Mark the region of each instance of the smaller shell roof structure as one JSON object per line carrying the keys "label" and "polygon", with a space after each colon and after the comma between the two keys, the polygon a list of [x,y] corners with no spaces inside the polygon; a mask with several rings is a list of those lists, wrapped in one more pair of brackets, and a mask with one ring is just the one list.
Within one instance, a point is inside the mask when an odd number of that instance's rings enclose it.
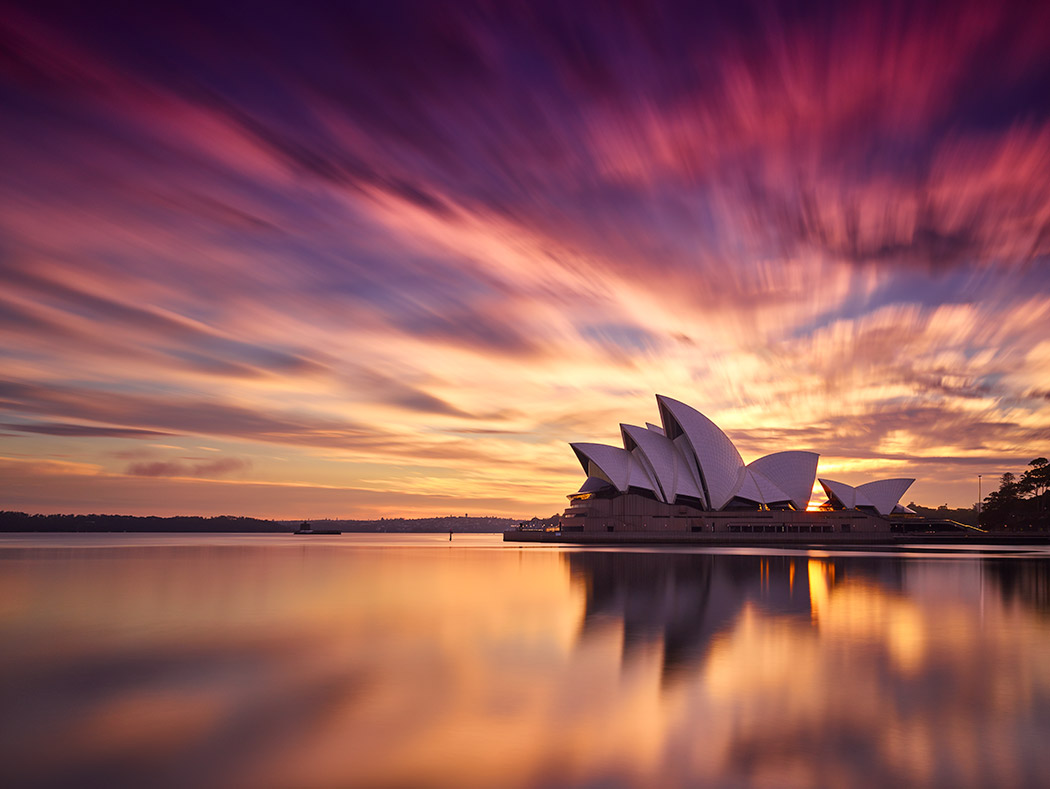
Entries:
{"label": "smaller shell roof structure", "polygon": [[857,486],[858,495],[863,494],[881,514],[890,514],[898,505],[900,499],[914,482],[914,478],[895,478],[872,481]]}
{"label": "smaller shell roof structure", "polygon": [[894,478],[868,482],[855,487],[844,483],[828,479],[818,479],[829,500],[842,508],[851,509],[866,507],[875,509],[879,514],[888,515],[896,511],[910,511],[900,505],[899,500],[915,480],[911,478]]}
{"label": "smaller shell roof structure", "polygon": [[570,444],[588,477],[580,492],[590,492],[601,487],[600,480],[624,494],[632,488],[651,492],[659,501],[672,504],[683,499],[708,510],[721,510],[729,505],[790,506],[803,511],[809,500],[815,478],[818,455],[812,452],[800,451],[777,452],[759,459],[746,466],[732,441],[710,419],[686,404],[662,395],[656,395],[662,426],[649,423],[644,427],[620,424],[623,447],[591,443]]}

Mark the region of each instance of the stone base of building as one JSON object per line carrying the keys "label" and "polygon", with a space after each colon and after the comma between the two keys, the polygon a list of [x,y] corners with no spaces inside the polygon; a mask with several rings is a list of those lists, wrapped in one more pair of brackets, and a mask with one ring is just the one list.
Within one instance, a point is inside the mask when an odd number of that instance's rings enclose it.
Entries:
{"label": "stone base of building", "polygon": [[987,533],[971,529],[946,531],[878,532],[829,532],[825,533],[773,532],[731,532],[619,531],[606,532],[590,531],[565,532],[533,529],[513,529],[504,532],[504,542],[569,544],[574,545],[680,545],[716,547],[756,547],[803,548],[812,547],[825,548],[919,546],[941,546],[978,545],[999,546],[1050,545],[1050,533]]}

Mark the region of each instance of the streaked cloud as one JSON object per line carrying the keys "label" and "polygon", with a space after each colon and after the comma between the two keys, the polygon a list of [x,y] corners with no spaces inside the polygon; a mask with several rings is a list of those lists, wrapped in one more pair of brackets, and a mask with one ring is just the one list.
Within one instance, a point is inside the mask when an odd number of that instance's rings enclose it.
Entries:
{"label": "streaked cloud", "polygon": [[[657,390],[695,404],[722,424],[745,451],[766,452],[774,439],[817,450],[851,482],[883,472],[919,476],[914,495],[969,505],[968,475],[1001,473],[1045,452],[1050,422],[1050,116],[1043,96],[1050,77],[1046,4],[903,3],[782,8],[767,4],[603,6],[510,2],[499,5],[298,6],[249,14],[190,3],[119,11],[15,3],[0,20],[3,181],[0,185],[0,417],[21,475],[36,461],[86,463],[124,485],[196,475],[179,454],[202,442],[252,464],[220,481],[224,513],[242,510],[254,483],[335,485],[374,491],[339,514],[373,514],[413,489],[496,505],[498,514],[549,514],[578,479],[568,440],[616,441],[615,423],[653,421]],[[160,455],[115,465],[128,440],[174,436]],[[159,508],[181,506],[174,481],[169,498],[154,488]],[[268,458],[276,443],[292,457],[280,468]],[[139,467],[171,471],[149,478],[123,472]],[[25,507],[48,510],[50,492]]]}
{"label": "streaked cloud", "polygon": [[23,433],[34,433],[67,437],[94,437],[137,438],[150,439],[171,434],[165,432],[135,428],[103,427],[68,423],[46,422],[31,422],[29,423],[0,423],[0,427]]}
{"label": "streaked cloud", "polygon": [[241,458],[225,457],[210,461],[189,463],[169,462],[158,461],[133,463],[128,466],[126,473],[134,476],[153,477],[208,477],[221,476],[246,470],[251,467],[251,462]]}

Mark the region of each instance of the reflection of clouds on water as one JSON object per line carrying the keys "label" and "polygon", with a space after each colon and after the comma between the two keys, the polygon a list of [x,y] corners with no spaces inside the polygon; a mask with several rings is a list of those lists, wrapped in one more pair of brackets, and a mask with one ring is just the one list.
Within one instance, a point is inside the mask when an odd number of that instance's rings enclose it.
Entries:
{"label": "reflection of clouds on water", "polygon": [[336,671],[324,666],[326,637],[317,631],[325,607],[309,605],[311,598],[326,591],[328,576],[316,551],[307,556],[225,546],[221,548],[184,545],[157,550],[146,547],[63,549],[12,552],[32,565],[6,574],[9,608],[0,619],[0,631],[8,636],[0,656],[0,672],[11,681],[0,683],[0,776],[13,776],[15,785],[76,786],[216,786],[248,769],[264,751],[313,726],[327,708],[364,691],[367,673],[343,666]]}
{"label": "reflection of clouds on water", "polygon": [[[475,786],[491,786],[508,764],[500,743],[542,731],[559,698],[555,683],[543,684],[536,674],[570,654],[572,628],[579,614],[557,553],[521,557],[512,552],[470,551],[443,542],[435,552],[378,546],[371,550],[278,537],[236,539],[240,546],[214,544],[225,538],[185,537],[129,538],[162,547],[67,547],[11,551],[0,581],[5,606],[0,615],[0,785],[209,786],[372,786],[388,778],[406,785]],[[536,756],[530,749],[517,760],[524,771]]]}
{"label": "reflection of clouds on water", "polygon": [[0,552],[0,785],[265,787],[429,786],[446,787],[819,785],[1034,786],[1050,769],[1043,743],[1050,735],[1050,622],[1025,601],[1050,577],[1046,561],[832,556],[761,556],[510,548],[477,538],[475,548],[404,536],[402,548],[345,537],[306,542],[281,536],[221,538],[132,538],[135,548],[59,547]]}

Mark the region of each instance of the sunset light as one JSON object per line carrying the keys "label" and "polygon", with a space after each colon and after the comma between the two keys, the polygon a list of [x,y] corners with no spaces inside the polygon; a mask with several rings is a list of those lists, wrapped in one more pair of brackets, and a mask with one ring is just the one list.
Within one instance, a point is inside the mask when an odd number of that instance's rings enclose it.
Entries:
{"label": "sunset light", "polygon": [[697,787],[980,789],[1047,785],[1050,774],[1050,164],[1050,3],[1045,0],[346,0],[0,1],[0,787],[105,787],[109,789],[693,789]]}
{"label": "sunset light", "polygon": [[579,481],[570,442],[616,442],[617,424],[654,422],[656,392],[690,402],[723,427],[749,464],[771,447],[821,453],[819,473],[854,485],[875,478],[915,477],[904,503],[973,507],[978,477],[1020,471],[1050,445],[1050,122],[1047,116],[1050,4],[831,4],[820,14],[763,5],[752,12],[636,6],[591,10],[584,5],[425,3],[270,8],[260,14],[178,4],[109,15],[84,5],[22,3],[6,9],[0,22],[3,174],[0,186],[0,480],[5,510],[346,518],[479,512],[518,518],[559,512]]}

